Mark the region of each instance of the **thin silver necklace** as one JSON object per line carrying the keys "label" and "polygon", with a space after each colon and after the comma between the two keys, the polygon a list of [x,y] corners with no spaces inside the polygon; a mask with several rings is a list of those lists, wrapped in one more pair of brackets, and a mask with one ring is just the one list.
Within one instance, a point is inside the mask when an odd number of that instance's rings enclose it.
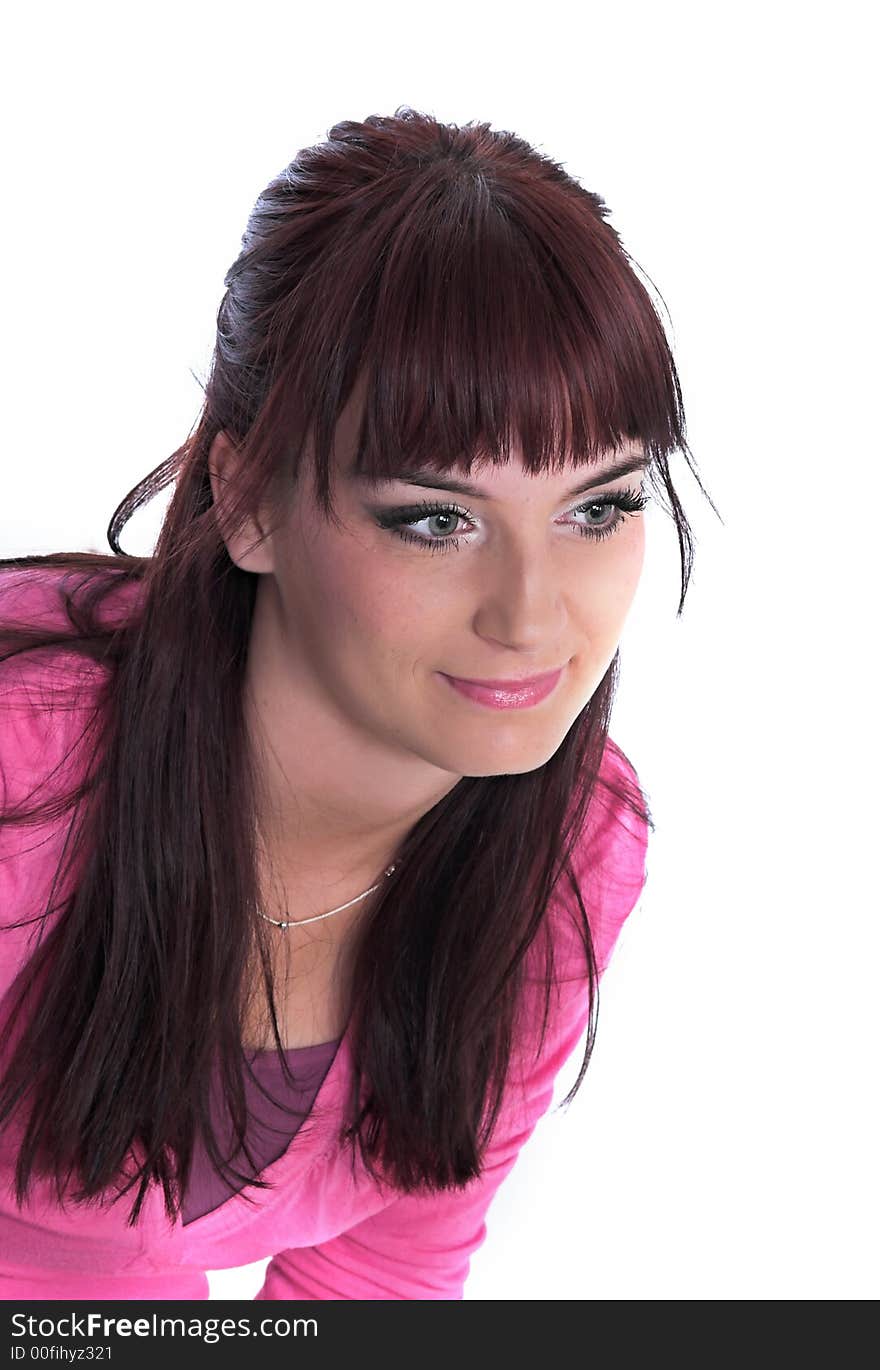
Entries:
{"label": "thin silver necklace", "polygon": [[[381,880],[361,894],[348,901],[342,905],[323,914],[299,920],[275,920],[258,909],[259,916],[285,932],[289,926],[299,926],[326,918],[345,909],[362,900],[381,886]],[[401,863],[399,860],[385,869],[384,875],[387,879]]]}

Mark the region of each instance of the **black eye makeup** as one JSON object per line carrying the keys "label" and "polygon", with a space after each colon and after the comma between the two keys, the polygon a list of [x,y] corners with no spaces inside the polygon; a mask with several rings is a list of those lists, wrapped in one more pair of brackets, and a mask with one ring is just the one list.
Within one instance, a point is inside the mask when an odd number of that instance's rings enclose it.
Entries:
{"label": "black eye makeup", "polygon": [[[379,527],[408,542],[434,553],[458,549],[462,538],[452,533],[450,527],[458,520],[473,524],[474,516],[469,510],[450,503],[431,501],[381,511],[373,515]],[[628,516],[642,513],[651,498],[642,491],[627,487],[610,495],[589,500],[572,510],[572,514],[589,514],[595,511],[605,511],[605,519],[572,525],[580,535],[595,542],[611,537],[628,521]],[[440,536],[427,536],[410,531],[416,524],[435,522],[440,524],[435,530]]]}

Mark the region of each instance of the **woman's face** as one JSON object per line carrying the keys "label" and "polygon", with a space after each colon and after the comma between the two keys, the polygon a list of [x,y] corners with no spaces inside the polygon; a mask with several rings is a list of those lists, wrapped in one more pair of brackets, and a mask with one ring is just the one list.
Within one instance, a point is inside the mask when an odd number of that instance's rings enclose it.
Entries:
{"label": "woman's face", "polygon": [[[353,430],[346,431],[345,415],[337,428],[333,494],[342,527],[325,520],[315,502],[310,477],[299,480],[287,515],[268,537],[252,569],[268,570],[259,589],[272,597],[266,611],[284,655],[284,672],[300,699],[303,690],[367,743],[363,756],[416,759],[455,777],[529,772],[545,763],[556,751],[610,666],[639,581],[645,549],[644,515],[599,502],[642,490],[640,470],[608,481],[600,475],[612,462],[641,456],[637,443],[610,455],[594,467],[567,467],[564,472],[531,477],[517,458],[504,467],[473,466],[469,479],[475,490],[462,495],[440,487],[449,475],[426,476],[433,488],[400,480],[373,486],[352,474]],[[474,680],[518,680],[560,667],[564,669],[554,690],[531,707],[495,708],[466,697],[450,685],[449,676]],[[436,507],[431,514],[412,508],[425,502]],[[411,522],[394,529],[401,510]],[[586,493],[572,493],[589,481],[596,485]]]}

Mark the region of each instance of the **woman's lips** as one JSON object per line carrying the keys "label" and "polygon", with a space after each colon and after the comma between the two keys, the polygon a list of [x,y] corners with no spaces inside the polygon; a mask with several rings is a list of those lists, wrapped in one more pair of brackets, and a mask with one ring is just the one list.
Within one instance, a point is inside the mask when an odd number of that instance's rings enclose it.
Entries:
{"label": "woman's lips", "polygon": [[497,709],[523,708],[533,706],[548,696],[555,688],[565,668],[517,685],[498,683],[480,683],[453,677],[439,672],[458,693],[480,704]]}

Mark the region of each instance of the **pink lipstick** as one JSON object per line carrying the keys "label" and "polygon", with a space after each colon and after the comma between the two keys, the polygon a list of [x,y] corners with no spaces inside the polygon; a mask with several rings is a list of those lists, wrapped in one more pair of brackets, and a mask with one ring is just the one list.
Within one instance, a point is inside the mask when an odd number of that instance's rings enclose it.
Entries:
{"label": "pink lipstick", "polygon": [[550,695],[555,688],[565,667],[522,681],[476,681],[458,678],[439,672],[456,691],[477,703],[496,709],[511,709],[531,707]]}

